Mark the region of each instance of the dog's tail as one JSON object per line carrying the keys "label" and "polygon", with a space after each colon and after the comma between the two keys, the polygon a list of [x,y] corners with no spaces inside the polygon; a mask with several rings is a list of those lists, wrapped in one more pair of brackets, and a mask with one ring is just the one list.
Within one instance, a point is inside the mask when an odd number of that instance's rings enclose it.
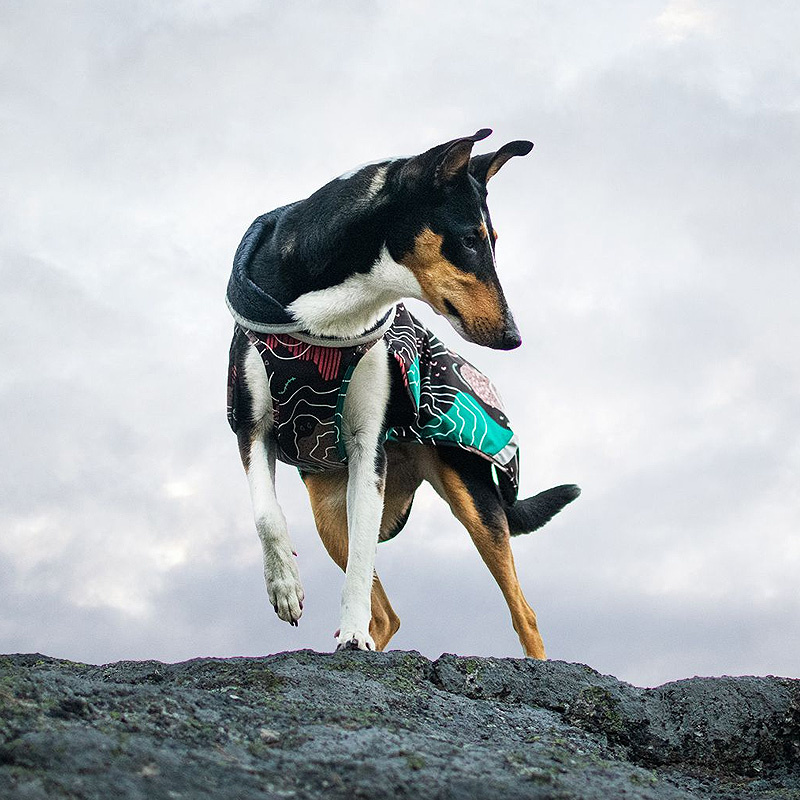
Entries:
{"label": "dog's tail", "polygon": [[581,491],[577,485],[571,484],[565,484],[546,490],[526,499],[518,500],[511,507],[506,510],[510,534],[514,536],[532,532],[542,527],[556,514],[580,495]]}

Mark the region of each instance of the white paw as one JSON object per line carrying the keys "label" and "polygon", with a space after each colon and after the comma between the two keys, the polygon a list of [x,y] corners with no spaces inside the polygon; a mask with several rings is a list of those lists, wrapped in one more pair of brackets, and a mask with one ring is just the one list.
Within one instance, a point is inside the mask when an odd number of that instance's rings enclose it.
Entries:
{"label": "white paw", "polygon": [[304,593],[294,560],[289,560],[273,565],[271,569],[265,573],[269,600],[279,618],[295,626],[302,615]]}
{"label": "white paw", "polygon": [[371,636],[367,633],[360,631],[346,630],[340,630],[337,639],[337,650],[369,650],[376,651],[375,643]]}

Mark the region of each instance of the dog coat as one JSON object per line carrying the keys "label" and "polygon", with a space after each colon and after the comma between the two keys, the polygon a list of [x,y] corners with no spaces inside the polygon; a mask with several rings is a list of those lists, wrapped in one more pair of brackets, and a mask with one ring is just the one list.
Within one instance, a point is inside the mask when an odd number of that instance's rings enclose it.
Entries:
{"label": "dog coat", "polygon": [[[387,415],[386,440],[461,447],[490,461],[500,494],[510,504],[516,499],[518,487],[518,446],[498,393],[491,381],[465,359],[450,350],[400,303],[371,329],[355,340],[319,338],[299,330],[283,307],[249,280],[245,266],[261,232],[258,227],[267,225],[273,212],[253,222],[237,251],[226,300],[237,325],[262,357],[270,387],[274,418],[273,432],[279,460],[309,472],[341,468],[347,463],[341,428],[343,406],[353,371],[360,360],[379,339],[383,339],[392,365],[392,388]],[[228,375],[228,422],[235,432],[239,426],[237,411],[238,376],[232,348]]]}

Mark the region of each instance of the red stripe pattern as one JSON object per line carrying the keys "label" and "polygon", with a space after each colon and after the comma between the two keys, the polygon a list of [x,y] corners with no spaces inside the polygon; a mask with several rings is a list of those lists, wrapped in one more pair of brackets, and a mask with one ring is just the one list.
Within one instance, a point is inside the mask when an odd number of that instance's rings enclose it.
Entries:
{"label": "red stripe pattern", "polygon": [[291,357],[300,360],[313,362],[316,366],[322,379],[326,381],[332,380],[337,376],[341,362],[342,353],[340,348],[312,345],[298,340],[287,334],[261,334],[258,338],[272,351],[281,346],[290,351]]}

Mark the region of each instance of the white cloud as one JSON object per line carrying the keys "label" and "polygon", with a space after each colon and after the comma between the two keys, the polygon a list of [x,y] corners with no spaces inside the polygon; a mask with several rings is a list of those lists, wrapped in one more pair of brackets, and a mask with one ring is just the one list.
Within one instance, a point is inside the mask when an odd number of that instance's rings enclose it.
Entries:
{"label": "white cloud", "polygon": [[[240,4],[210,17],[187,2],[167,13],[132,5],[125,16],[87,5],[43,25],[35,3],[7,11],[0,30],[14,74],[5,84],[0,244],[0,515],[0,649],[28,649],[97,660],[332,647],[341,577],[317,541],[301,484],[291,469],[280,469],[279,484],[307,592],[306,614],[297,630],[277,621],[267,603],[247,489],[223,408],[230,323],[222,299],[233,250],[251,218],[370,158],[412,151],[489,123],[495,143],[528,136],[537,142],[531,157],[514,160],[493,183],[490,201],[499,239],[499,270],[526,340],[522,350],[497,354],[465,344],[439,320],[430,325],[493,378],[506,400],[523,446],[523,487],[527,494],[567,480],[581,483],[585,494],[540,534],[514,542],[517,566],[554,656],[579,659],[637,682],[701,672],[786,671],[800,661],[800,645],[778,634],[797,611],[798,445],[797,229],[798,115],[800,60],[788,32],[798,13],[788,7],[768,19],[745,4],[652,3],[530,9],[519,3],[501,4],[488,25],[481,12],[452,2],[444,25],[419,26],[398,4],[353,10],[331,3],[313,25],[303,11]],[[397,646],[514,655],[520,652],[500,594],[466,535],[437,497],[427,491],[418,497],[407,531],[379,550],[378,569],[403,620]],[[670,46],[653,46],[653,26]]]}
{"label": "white cloud", "polygon": [[710,9],[702,6],[698,0],[671,0],[657,17],[655,23],[662,37],[669,42],[681,42],[693,35],[712,35],[716,30],[717,15]]}

